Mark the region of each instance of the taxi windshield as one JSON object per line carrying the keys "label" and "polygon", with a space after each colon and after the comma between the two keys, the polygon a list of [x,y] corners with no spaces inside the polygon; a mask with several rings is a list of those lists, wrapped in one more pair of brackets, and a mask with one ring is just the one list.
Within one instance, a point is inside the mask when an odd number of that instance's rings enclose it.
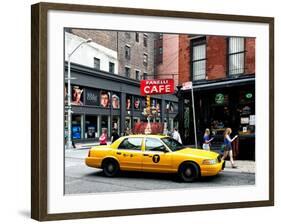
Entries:
{"label": "taxi windshield", "polygon": [[186,147],[184,146],[180,143],[174,139],[169,137],[165,137],[165,138],[160,139],[168,146],[171,151],[175,151],[180,150]]}

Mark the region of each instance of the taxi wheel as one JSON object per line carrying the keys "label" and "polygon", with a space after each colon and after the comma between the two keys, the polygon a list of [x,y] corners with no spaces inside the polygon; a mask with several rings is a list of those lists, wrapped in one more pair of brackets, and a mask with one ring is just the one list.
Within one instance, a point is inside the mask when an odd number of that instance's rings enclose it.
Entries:
{"label": "taxi wheel", "polygon": [[184,162],[180,167],[178,171],[179,177],[180,177],[182,181],[187,182],[192,182],[199,178],[200,172],[198,167],[195,163],[191,162]]}
{"label": "taxi wheel", "polygon": [[103,172],[105,175],[105,176],[109,177],[113,177],[117,175],[119,171],[119,166],[118,162],[113,159],[108,159],[104,161],[102,166],[103,168]]}

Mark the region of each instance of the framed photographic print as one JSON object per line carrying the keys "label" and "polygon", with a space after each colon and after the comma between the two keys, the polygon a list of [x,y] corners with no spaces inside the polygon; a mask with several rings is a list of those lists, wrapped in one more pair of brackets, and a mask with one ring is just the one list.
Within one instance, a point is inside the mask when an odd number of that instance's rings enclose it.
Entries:
{"label": "framed photographic print", "polygon": [[148,214],[265,206],[274,206],[274,18],[174,11],[47,3],[32,4],[32,75],[32,150],[32,199],[31,218],[42,221],[52,220]]}

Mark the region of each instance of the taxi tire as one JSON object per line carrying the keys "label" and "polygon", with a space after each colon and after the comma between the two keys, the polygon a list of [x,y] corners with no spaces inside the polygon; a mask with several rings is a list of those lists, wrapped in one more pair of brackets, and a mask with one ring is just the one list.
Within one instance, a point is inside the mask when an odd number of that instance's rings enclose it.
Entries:
{"label": "taxi tire", "polygon": [[116,176],[119,172],[120,168],[118,162],[116,160],[112,159],[105,159],[102,164],[103,172],[106,177],[112,177]]}
{"label": "taxi tire", "polygon": [[193,162],[188,161],[181,164],[178,170],[178,174],[181,180],[181,181],[186,182],[193,182],[199,178],[200,174],[200,170],[197,164]]}

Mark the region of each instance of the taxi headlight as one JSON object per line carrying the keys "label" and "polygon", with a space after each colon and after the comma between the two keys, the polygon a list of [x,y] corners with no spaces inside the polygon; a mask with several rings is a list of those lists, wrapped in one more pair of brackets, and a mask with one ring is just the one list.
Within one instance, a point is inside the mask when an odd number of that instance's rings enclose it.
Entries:
{"label": "taxi headlight", "polygon": [[217,163],[217,159],[207,159],[202,161],[204,162],[201,164],[206,165],[212,165]]}

